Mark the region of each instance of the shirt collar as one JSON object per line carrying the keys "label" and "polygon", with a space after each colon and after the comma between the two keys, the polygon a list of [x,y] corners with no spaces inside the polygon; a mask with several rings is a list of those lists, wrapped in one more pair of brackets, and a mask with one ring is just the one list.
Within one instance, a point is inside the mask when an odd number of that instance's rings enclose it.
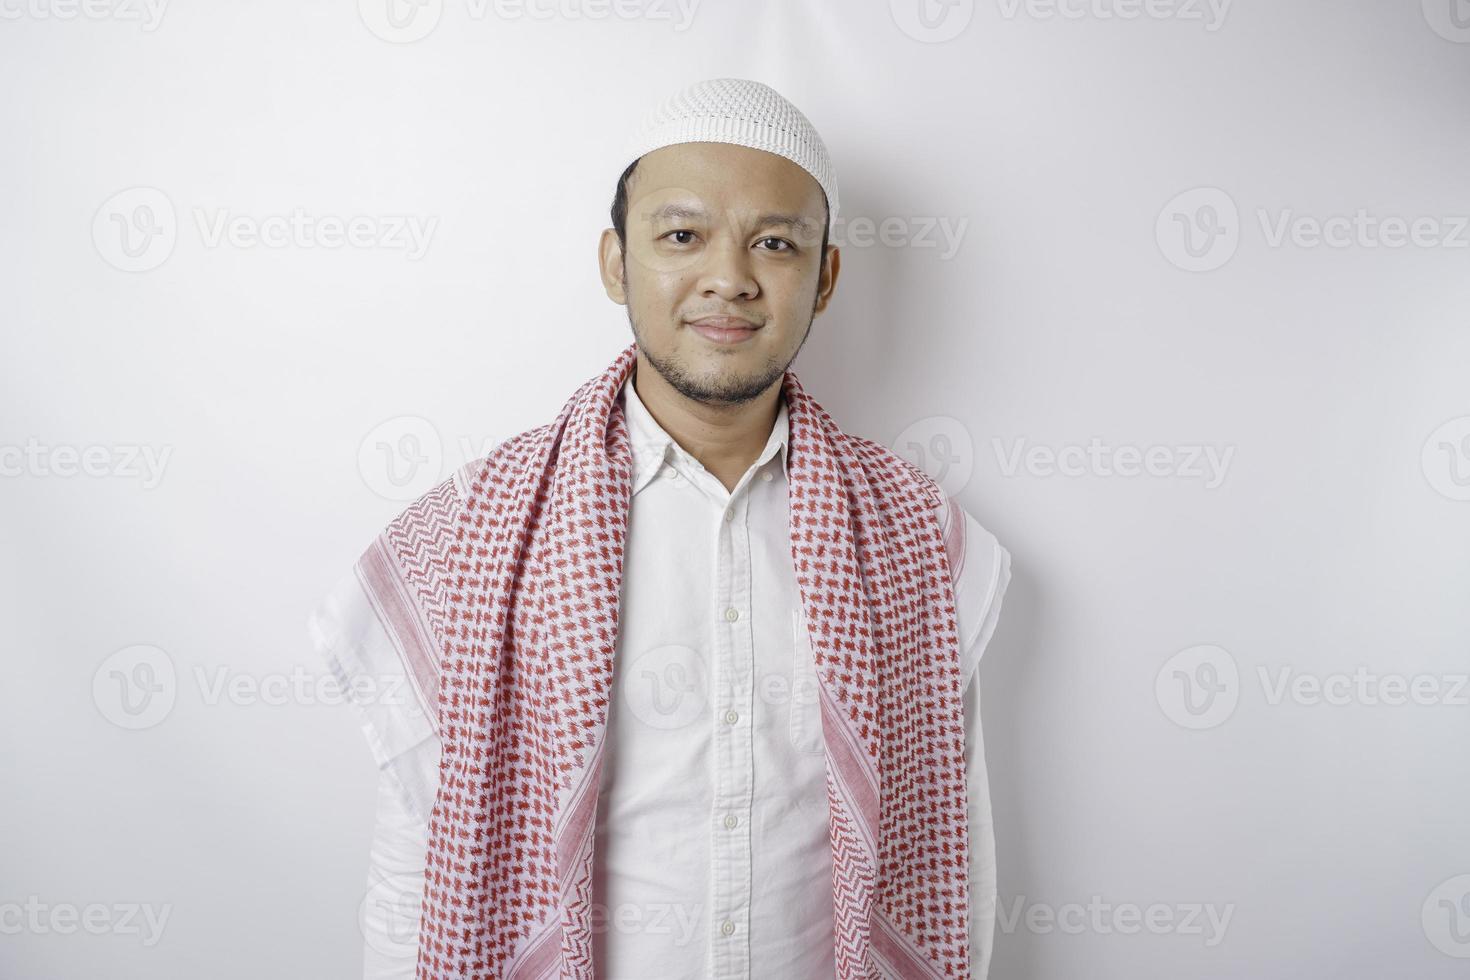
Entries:
{"label": "shirt collar", "polygon": [[[631,375],[623,383],[620,394],[624,401],[624,408],[632,450],[632,494],[636,495],[658,472],[664,463],[674,456],[689,462],[696,462],[656,421],[638,396]],[[784,472],[789,475],[789,415],[783,394],[778,400],[778,413],[767,441],[754,466],[761,466],[780,452]]]}

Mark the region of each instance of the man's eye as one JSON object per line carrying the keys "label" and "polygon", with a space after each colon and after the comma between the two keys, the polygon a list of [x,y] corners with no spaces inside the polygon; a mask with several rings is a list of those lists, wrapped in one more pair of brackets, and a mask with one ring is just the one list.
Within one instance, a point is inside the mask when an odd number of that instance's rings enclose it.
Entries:
{"label": "man's eye", "polygon": [[774,248],[767,248],[762,250],[773,251],[791,250],[795,247],[785,240],[774,237],[769,237],[761,240],[762,243],[775,242],[785,246],[785,249]]}
{"label": "man's eye", "polygon": [[[693,237],[695,233],[689,230],[676,230],[666,234],[662,237],[668,238],[672,236],[685,235]],[[681,245],[690,243],[689,241],[682,240],[676,241],[676,243]]]}

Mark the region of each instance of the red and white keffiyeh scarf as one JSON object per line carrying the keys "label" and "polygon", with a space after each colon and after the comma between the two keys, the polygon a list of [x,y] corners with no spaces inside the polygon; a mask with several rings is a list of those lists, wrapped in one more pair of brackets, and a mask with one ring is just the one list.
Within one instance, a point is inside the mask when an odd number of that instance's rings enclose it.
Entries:
{"label": "red and white keffiyeh scarf", "polygon": [[[441,527],[400,534],[396,556],[419,621],[429,624],[439,666],[440,786],[431,814],[417,976],[422,980],[560,977],[593,980],[591,898],[595,812],[614,657],[631,474],[630,442],[618,392],[636,364],[636,343],[574,392],[553,422],[509,439],[467,470],[465,494]],[[950,566],[936,513],[946,499],[933,480],[881,444],[844,434],[789,370],[781,382],[789,419],[789,515],[792,558],[816,667],[826,757],[833,872],[835,962],[841,978],[968,978],[967,816],[959,648]]]}

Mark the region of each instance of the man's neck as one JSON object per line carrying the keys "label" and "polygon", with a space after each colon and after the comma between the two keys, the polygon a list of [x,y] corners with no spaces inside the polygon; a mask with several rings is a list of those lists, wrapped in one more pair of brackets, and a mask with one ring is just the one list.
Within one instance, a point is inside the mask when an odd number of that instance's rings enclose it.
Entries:
{"label": "man's neck", "polygon": [[695,458],[731,492],[769,441],[779,410],[781,383],[776,383],[753,400],[736,405],[711,405],[690,399],[672,387],[645,359],[639,350],[632,379],[637,396],[654,419],[682,449]]}

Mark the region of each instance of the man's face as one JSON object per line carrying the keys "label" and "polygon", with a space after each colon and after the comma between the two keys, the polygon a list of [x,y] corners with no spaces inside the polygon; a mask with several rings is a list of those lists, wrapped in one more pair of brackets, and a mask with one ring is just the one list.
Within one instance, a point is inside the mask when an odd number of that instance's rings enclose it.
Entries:
{"label": "man's face", "polygon": [[[643,156],[629,182],[625,253],[611,229],[602,235],[603,280],[611,298],[626,305],[634,336],[644,357],[676,390],[695,400],[716,405],[749,401],[779,381],[806,339],[814,316],[827,306],[838,268],[835,248],[828,246],[832,259],[824,265],[820,251],[826,211],[822,189],[811,175],[784,157],[738,145],[700,142],[663,147]],[[748,327],[720,335],[718,327]]]}

